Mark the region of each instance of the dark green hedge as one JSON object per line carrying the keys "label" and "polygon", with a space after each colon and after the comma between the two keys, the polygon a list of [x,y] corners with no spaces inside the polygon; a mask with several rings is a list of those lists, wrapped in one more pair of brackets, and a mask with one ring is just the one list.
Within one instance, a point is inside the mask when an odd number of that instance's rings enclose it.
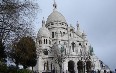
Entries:
{"label": "dark green hedge", "polygon": [[0,66],[0,73],[32,73],[32,71],[25,69],[17,69],[13,67],[12,68],[8,67],[4,64],[3,64],[1,65]]}

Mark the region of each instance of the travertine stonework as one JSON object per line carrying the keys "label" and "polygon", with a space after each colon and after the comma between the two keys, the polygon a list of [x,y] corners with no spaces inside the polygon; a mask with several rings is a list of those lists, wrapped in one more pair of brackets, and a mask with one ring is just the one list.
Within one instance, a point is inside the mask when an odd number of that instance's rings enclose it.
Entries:
{"label": "travertine stonework", "polygon": [[[43,18],[42,22],[42,26],[39,30],[37,36],[36,42],[37,50],[38,59],[37,64],[34,69],[34,70],[40,72],[38,73],[47,72],[54,72],[52,71],[59,73],[60,71],[60,65],[63,67],[61,68],[63,73],[70,73],[70,65],[74,66],[74,68],[72,67],[75,73],[78,73],[78,66],[77,64],[79,60],[83,61],[83,65],[87,66],[86,65],[85,61],[91,61],[92,66],[91,69],[92,70],[99,71],[97,70],[103,71],[105,68],[107,71],[109,70],[108,68],[106,69],[105,66],[99,58],[94,54],[93,49],[87,39],[85,33],[80,31],[79,23],[77,21],[77,24],[75,28],[72,26],[71,25],[69,26],[65,19],[65,18],[61,13],[57,11],[57,6],[55,2],[54,3],[53,5],[54,7],[53,11],[48,17],[46,22]],[[60,58],[58,57],[59,55],[60,57]],[[60,64],[59,66],[59,62]],[[61,60],[58,60],[59,59]],[[86,71],[86,68],[85,69]]]}

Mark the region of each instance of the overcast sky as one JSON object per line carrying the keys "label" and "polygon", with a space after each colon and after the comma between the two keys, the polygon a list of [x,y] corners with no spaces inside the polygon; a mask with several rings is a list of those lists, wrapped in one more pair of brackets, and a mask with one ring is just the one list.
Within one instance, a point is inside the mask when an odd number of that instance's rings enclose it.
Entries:
{"label": "overcast sky", "polygon": [[[87,35],[88,40],[93,47],[95,53],[98,57],[100,59],[112,69],[114,70],[116,67],[116,34],[116,0],[56,0],[57,6],[58,6],[57,10],[64,15],[65,18],[68,24],[72,24],[72,26],[76,27],[77,20],[80,24],[80,27],[82,31],[84,30]],[[47,18],[53,10],[53,0],[38,0],[38,4],[39,4],[41,10],[38,12],[38,16],[35,23],[36,29],[36,33],[42,25],[41,22],[42,18],[45,17],[45,21]]]}

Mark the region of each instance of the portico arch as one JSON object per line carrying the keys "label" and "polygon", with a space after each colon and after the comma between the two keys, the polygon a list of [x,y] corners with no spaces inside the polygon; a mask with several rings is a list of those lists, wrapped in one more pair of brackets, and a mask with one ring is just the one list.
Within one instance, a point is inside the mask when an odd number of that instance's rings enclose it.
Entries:
{"label": "portico arch", "polygon": [[74,67],[75,65],[74,61],[70,60],[68,63],[68,71],[71,73],[75,73]]}
{"label": "portico arch", "polygon": [[92,64],[90,60],[89,59],[86,63],[86,67],[87,73],[90,73],[91,71]]}
{"label": "portico arch", "polygon": [[82,64],[84,64],[83,61],[79,60],[77,63],[77,65],[78,73],[83,73],[84,66],[83,68],[84,65]]}

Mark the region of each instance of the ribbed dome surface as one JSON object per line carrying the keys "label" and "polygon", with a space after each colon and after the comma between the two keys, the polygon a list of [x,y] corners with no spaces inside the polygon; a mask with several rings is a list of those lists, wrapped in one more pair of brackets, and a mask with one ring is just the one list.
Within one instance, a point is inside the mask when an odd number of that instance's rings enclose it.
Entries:
{"label": "ribbed dome surface", "polygon": [[67,23],[66,22],[65,17],[59,12],[56,10],[55,10],[48,16],[46,24],[47,23],[49,23],[55,21],[59,21]]}

